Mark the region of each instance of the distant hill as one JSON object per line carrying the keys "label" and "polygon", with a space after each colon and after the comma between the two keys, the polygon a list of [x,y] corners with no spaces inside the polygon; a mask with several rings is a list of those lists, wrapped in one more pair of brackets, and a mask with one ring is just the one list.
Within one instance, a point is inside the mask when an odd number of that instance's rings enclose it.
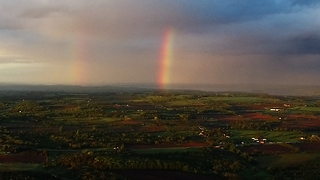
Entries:
{"label": "distant hill", "polygon": [[131,87],[111,86],[89,86],[69,85],[29,85],[9,84],[0,84],[0,91],[56,91],[75,92],[97,92],[116,91],[131,91],[139,89],[135,87]]}
{"label": "distant hill", "polygon": [[[168,90],[195,90],[215,92],[236,92],[259,93],[265,93],[273,95],[286,95],[309,96],[320,96],[320,86],[302,85],[265,85],[243,84],[234,84],[230,85],[220,84],[215,85],[191,84],[173,84],[168,86]],[[39,85],[17,84],[10,84],[0,83],[0,91],[54,91],[77,92],[116,92],[139,91],[158,90],[158,86],[155,84],[119,84],[99,86],[91,86],[69,85]]]}

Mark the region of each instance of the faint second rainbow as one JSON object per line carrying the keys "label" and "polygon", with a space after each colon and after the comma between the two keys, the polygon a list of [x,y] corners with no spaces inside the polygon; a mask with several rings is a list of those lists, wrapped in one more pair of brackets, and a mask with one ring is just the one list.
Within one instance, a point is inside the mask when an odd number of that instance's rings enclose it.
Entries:
{"label": "faint second rainbow", "polygon": [[173,62],[173,45],[174,35],[174,31],[172,28],[168,28],[165,32],[163,37],[160,54],[159,60],[158,75],[157,80],[158,88],[162,89],[166,89],[167,86],[170,82],[170,70]]}
{"label": "faint second rainbow", "polygon": [[88,77],[90,50],[90,44],[89,37],[87,37],[91,34],[90,29],[90,27],[88,26],[80,20],[76,22],[77,24],[77,31],[71,39],[70,48],[71,57],[70,58],[70,80],[71,84],[80,85],[84,85],[88,83]]}
{"label": "faint second rainbow", "polygon": [[71,72],[70,72],[72,77],[71,78],[71,83],[77,85],[85,85],[83,84],[87,83],[87,63],[89,54],[88,53],[88,46],[86,41],[84,40],[76,40],[74,43],[72,53],[72,57]]}

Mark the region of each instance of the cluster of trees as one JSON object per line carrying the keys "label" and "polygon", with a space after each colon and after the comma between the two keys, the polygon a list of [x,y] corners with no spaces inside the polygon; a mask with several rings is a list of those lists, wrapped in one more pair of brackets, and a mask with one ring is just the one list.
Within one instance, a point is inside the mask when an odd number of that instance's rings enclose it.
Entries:
{"label": "cluster of trees", "polygon": [[104,114],[103,110],[99,107],[98,107],[92,106],[94,107],[80,107],[71,112],[72,116],[75,117],[79,118],[82,117],[82,118],[85,117],[90,117],[95,118],[102,117]]}
{"label": "cluster of trees", "polygon": [[233,129],[237,129],[248,130],[252,129],[257,130],[288,130],[284,128],[280,128],[281,122],[279,121],[253,121],[248,119],[248,120],[239,121],[235,121],[230,123],[230,128]]}
{"label": "cluster of trees", "polygon": [[49,111],[45,108],[35,101],[20,101],[12,105],[12,107],[11,107],[6,104],[3,105],[2,109],[4,109],[6,110],[2,112],[2,118],[6,120],[26,120],[24,121],[31,120],[36,120],[36,121],[44,119],[49,115]]}
{"label": "cluster of trees", "polygon": [[239,161],[230,161],[223,159],[219,159],[214,162],[213,169],[214,173],[218,174],[222,174],[224,177],[231,178],[237,178],[238,176],[238,172],[246,167]]}
{"label": "cluster of trees", "polygon": [[43,156],[47,156],[48,154],[46,149],[44,149],[41,151],[38,150],[33,148],[25,147],[12,146],[10,145],[5,144],[3,145],[2,146],[2,150],[6,153],[14,153],[28,155],[33,155],[37,156],[39,155]]}
{"label": "cluster of trees", "polygon": [[94,153],[89,151],[85,151],[83,152],[65,156],[61,157],[55,164],[50,166],[64,166],[74,170],[78,170],[80,169],[89,167],[95,169],[107,170],[118,169],[154,169],[175,170],[179,170],[190,171],[191,167],[184,163],[177,161],[173,162],[165,161],[158,159],[138,158],[133,156],[131,157],[121,157],[114,155],[104,156],[94,155]]}
{"label": "cluster of trees", "polygon": [[150,145],[159,144],[179,144],[187,142],[191,140],[205,140],[199,136],[197,132],[181,133],[168,129],[170,131],[163,133],[166,135],[160,135],[149,133],[133,132],[121,133],[111,132],[112,129],[108,131],[99,129],[93,130],[92,129],[88,130],[65,131],[63,126],[60,128],[55,128],[58,130],[55,132],[36,132],[14,131],[1,131],[0,142],[4,144],[10,144],[23,145],[31,147],[60,149],[61,148],[73,149],[86,148],[113,148],[117,144],[146,144]]}
{"label": "cluster of trees", "polygon": [[0,139],[0,143],[14,145],[31,147],[42,148],[53,148],[57,146],[58,145],[54,141],[50,140],[50,136],[53,135],[49,132],[35,132],[15,131],[1,131]]}
{"label": "cluster of trees", "polygon": [[127,169],[144,170],[148,169],[153,170],[170,170],[206,174],[216,174],[228,177],[237,177],[237,173],[246,167],[245,163],[241,160],[227,159],[217,156],[213,153],[207,152],[202,153],[196,152],[178,152],[170,154],[171,155],[159,153],[144,155],[135,154],[128,152],[121,153],[116,155],[111,152],[102,154],[97,152],[87,151],[82,151],[84,152],[66,155],[61,157],[55,161],[52,161],[48,166],[48,168],[65,167],[73,171],[81,171],[89,169],[99,171],[121,170]]}
{"label": "cluster of trees", "polygon": [[3,102],[0,102],[0,110],[5,109],[7,108],[7,104]]}

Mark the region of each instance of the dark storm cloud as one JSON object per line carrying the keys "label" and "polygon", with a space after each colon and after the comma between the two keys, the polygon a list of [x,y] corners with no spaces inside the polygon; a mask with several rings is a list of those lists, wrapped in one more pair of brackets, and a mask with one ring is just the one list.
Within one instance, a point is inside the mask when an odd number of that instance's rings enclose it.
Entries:
{"label": "dark storm cloud", "polygon": [[318,0],[293,0],[290,2],[294,5],[303,6],[311,6],[315,5],[320,4],[320,1]]}
{"label": "dark storm cloud", "polygon": [[[201,0],[199,1],[173,1],[178,3],[179,5],[181,13],[179,14],[181,17],[177,19],[177,26],[185,30],[198,32],[197,31],[202,30],[207,27],[214,27],[226,24],[243,22],[250,21],[256,21],[273,16],[279,14],[286,14],[293,13],[301,11],[304,7],[299,7],[304,3],[297,3],[293,1],[289,0],[276,1],[270,0],[263,0],[258,1],[254,0],[244,0],[240,1],[236,0],[223,1],[223,2],[216,0]],[[171,2],[164,1],[170,6]]]}
{"label": "dark storm cloud", "polygon": [[284,48],[284,53],[289,54],[297,54],[301,55],[312,54],[320,54],[320,36],[316,34],[304,34],[297,36],[290,39],[285,43],[289,45],[288,46],[285,50]]}
{"label": "dark storm cloud", "polygon": [[269,14],[281,13],[285,12],[289,12],[289,8],[284,8],[283,4],[278,5],[271,1],[257,1],[253,0],[241,1],[235,1],[235,0],[220,2],[222,1],[216,1],[207,0],[203,1],[187,1],[185,6],[187,6],[184,12],[192,18],[199,23],[209,23],[213,25],[219,23],[229,23],[241,21],[245,21],[259,19]]}
{"label": "dark storm cloud", "polygon": [[[261,1],[249,0],[241,1],[233,0],[221,2],[222,1],[203,0],[201,1],[173,1],[181,6],[181,11],[170,20],[176,21],[168,24],[173,24],[180,32],[190,34],[196,37],[190,40],[185,39],[185,43],[181,43],[185,50],[209,52],[221,54],[270,54],[270,55],[294,53],[298,54],[313,53],[317,50],[317,40],[312,40],[307,38],[301,39],[291,38],[307,31],[314,31],[317,27],[317,21],[313,22],[310,18],[318,17],[317,12],[320,2],[314,1],[305,1],[301,2],[288,0],[278,1]],[[306,47],[302,45],[307,41],[311,42]],[[312,13],[309,18],[307,17],[309,13]],[[300,22],[303,27],[299,27]],[[177,9],[180,7],[172,6]],[[168,4],[170,2],[164,1]]]}

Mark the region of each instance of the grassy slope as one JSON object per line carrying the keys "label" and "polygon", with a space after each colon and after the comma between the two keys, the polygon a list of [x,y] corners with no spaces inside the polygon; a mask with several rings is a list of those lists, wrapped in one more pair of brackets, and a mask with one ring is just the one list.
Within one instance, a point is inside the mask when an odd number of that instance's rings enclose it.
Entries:
{"label": "grassy slope", "polygon": [[293,166],[312,160],[318,157],[320,157],[320,153],[295,153],[291,154],[282,154],[276,155],[262,156],[256,157],[257,160],[259,164],[263,167],[286,167]]}

